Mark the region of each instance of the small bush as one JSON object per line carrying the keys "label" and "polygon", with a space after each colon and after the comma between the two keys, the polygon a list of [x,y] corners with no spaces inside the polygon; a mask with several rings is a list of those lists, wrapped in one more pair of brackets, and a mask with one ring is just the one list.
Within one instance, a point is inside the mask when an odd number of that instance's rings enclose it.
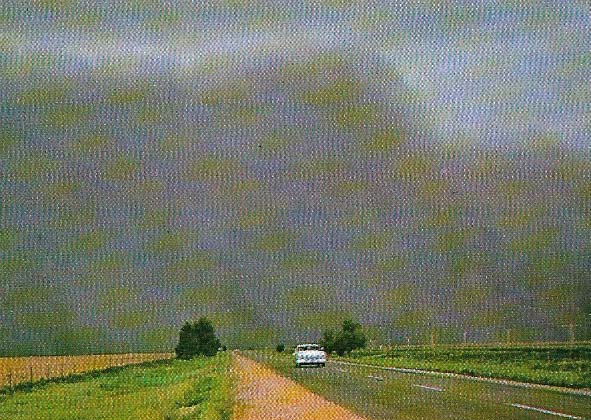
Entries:
{"label": "small bush", "polygon": [[281,343],[276,346],[276,351],[280,353],[285,351],[285,345],[282,343]]}

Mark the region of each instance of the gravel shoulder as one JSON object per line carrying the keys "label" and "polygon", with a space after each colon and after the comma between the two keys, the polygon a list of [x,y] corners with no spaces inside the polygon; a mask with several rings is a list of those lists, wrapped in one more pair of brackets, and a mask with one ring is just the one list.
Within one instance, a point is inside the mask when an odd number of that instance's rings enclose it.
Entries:
{"label": "gravel shoulder", "polygon": [[326,420],[330,419],[349,420],[366,420],[366,419],[314,393],[292,380],[281,376],[272,370],[259,363],[235,353],[232,367],[234,376],[237,381],[235,413],[235,420],[289,420],[293,419],[308,420]]}

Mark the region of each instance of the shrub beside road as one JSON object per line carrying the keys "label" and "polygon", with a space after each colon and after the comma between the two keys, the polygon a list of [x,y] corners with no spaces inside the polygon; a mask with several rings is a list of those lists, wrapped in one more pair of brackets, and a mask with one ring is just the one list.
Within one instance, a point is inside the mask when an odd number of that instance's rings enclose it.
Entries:
{"label": "shrub beside road", "polygon": [[358,350],[345,357],[334,357],[338,360],[388,367],[419,369],[512,380],[516,381],[574,388],[591,388],[591,344],[563,345],[483,347],[461,346],[421,347],[396,347],[387,351],[379,350]]}

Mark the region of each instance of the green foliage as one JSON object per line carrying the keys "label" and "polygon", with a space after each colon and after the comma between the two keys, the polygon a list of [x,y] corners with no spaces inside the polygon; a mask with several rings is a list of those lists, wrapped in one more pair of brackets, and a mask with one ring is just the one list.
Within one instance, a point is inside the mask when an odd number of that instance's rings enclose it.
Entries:
{"label": "green foliage", "polygon": [[285,351],[285,344],[281,343],[276,346],[276,351],[279,353],[281,353]]}
{"label": "green foliage", "polygon": [[357,349],[364,348],[367,340],[360,324],[349,319],[347,319],[343,322],[341,331],[335,332],[330,329],[325,331],[321,340],[320,343],[324,348],[327,353],[335,352],[340,356]]}
{"label": "green foliage", "polygon": [[323,332],[323,337],[319,340],[319,344],[324,348],[326,352],[330,354],[331,353],[335,350],[336,335],[335,331],[331,329],[328,329]]}
{"label": "green foliage", "polygon": [[178,359],[190,359],[198,355],[213,356],[217,353],[218,349],[221,345],[220,341],[215,335],[215,331],[212,322],[203,316],[200,319],[192,324],[186,322],[181,329],[179,335],[179,342],[175,350]]}

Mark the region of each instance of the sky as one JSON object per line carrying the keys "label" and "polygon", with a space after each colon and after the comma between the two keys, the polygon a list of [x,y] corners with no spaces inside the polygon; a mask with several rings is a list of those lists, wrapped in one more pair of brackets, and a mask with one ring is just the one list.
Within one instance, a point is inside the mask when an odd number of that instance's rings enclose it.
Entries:
{"label": "sky", "polygon": [[240,68],[281,57],[301,57],[317,50],[334,50],[354,56],[361,66],[378,63],[397,73],[407,88],[418,98],[416,117],[433,122],[434,138],[456,137],[469,142],[492,146],[522,144],[534,132],[548,133],[559,138],[564,146],[589,152],[589,51],[591,47],[589,5],[585,2],[513,2],[509,1],[401,2],[279,2],[273,7],[249,7],[237,1],[215,6],[191,2],[174,3],[142,1],[126,6],[109,2],[77,2],[53,0],[34,3],[39,5],[25,8],[8,1],[4,6],[4,40],[9,54],[3,58],[10,63],[39,54],[51,55],[54,65],[64,72],[81,71],[85,68],[118,65],[131,76],[190,72],[212,61],[230,61]]}
{"label": "sky", "polygon": [[300,339],[314,340],[323,329],[348,316],[361,320],[378,340],[422,340],[436,330],[442,340],[455,341],[467,331],[471,340],[564,339],[567,324],[576,323],[579,336],[588,336],[591,259],[591,20],[588,2],[529,1],[373,2],[324,1],[260,3],[233,1],[215,3],[144,1],[129,3],[40,0],[25,7],[13,0],[0,4],[0,328],[0,352],[21,354],[167,348],[174,342],[177,325],[202,314],[211,317],[226,342],[240,345]]}

